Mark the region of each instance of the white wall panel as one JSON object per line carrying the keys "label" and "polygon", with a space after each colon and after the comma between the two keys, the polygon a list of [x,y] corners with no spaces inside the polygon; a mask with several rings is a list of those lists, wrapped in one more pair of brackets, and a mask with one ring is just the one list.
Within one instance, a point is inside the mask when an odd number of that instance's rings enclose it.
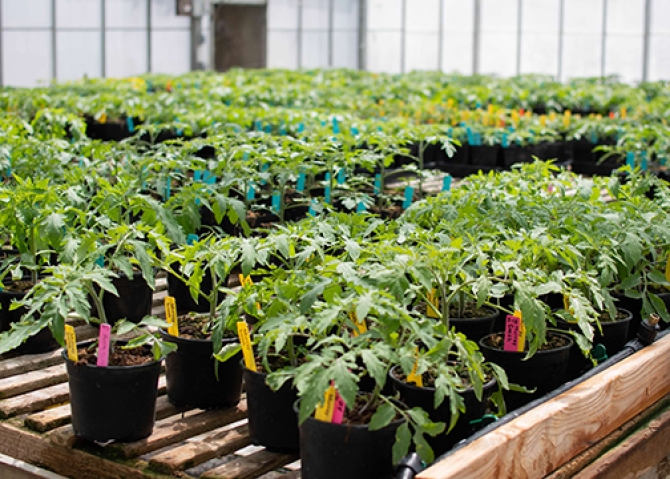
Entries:
{"label": "white wall panel", "polygon": [[367,70],[375,72],[401,73],[401,42],[402,40],[400,32],[378,32],[370,31],[367,37]]}
{"label": "white wall panel", "polygon": [[560,15],[560,0],[529,0],[522,3],[522,23],[521,28],[522,32],[535,33],[558,33],[559,29]]}
{"label": "white wall panel", "polygon": [[303,0],[303,8],[302,12],[303,18],[302,24],[303,26],[303,30],[324,30],[328,29],[329,23],[329,0]]}
{"label": "white wall panel", "polygon": [[294,69],[298,67],[297,51],[298,39],[298,35],[297,31],[273,31],[271,30],[267,32],[267,66],[270,68],[283,68]]}
{"label": "white wall panel", "polygon": [[512,76],[516,74],[517,42],[517,34],[500,32],[494,33],[487,33],[481,32],[481,44],[479,62],[479,72],[485,74],[495,74],[501,76]]}
{"label": "white wall panel", "polygon": [[354,69],[358,67],[358,33],[349,31],[335,31],[333,34],[333,67],[338,68],[350,68]]}
{"label": "white wall panel", "polygon": [[2,0],[2,19],[3,27],[12,27],[47,28],[51,27],[52,19],[52,7],[51,0]]}
{"label": "white wall panel", "polygon": [[553,34],[531,33],[524,33],[522,36],[520,73],[525,74],[529,73],[546,74],[556,76],[558,69],[558,52],[559,40],[558,33]]}
{"label": "white wall panel", "polygon": [[486,33],[497,32],[507,33],[512,32],[516,32],[518,28],[518,0],[481,0],[480,15],[481,27],[481,31]]}
{"label": "white wall panel", "polygon": [[147,72],[147,36],[146,31],[108,31],[106,37],[106,75],[109,77],[120,77],[131,76],[141,74]]}
{"label": "white wall panel", "polygon": [[563,58],[562,79],[568,79],[578,77],[600,76],[601,70],[601,35],[583,34],[573,34],[564,36],[563,45]]}
{"label": "white wall panel", "polygon": [[283,29],[298,29],[298,0],[268,0],[267,11],[267,26],[268,30]]}
{"label": "white wall panel", "polygon": [[409,0],[406,12],[406,31],[409,33],[434,33],[439,32],[439,26],[440,22],[439,13],[439,0]]}
{"label": "white wall panel", "polygon": [[653,36],[650,40],[649,80],[654,81],[663,79],[670,80],[670,36]]}
{"label": "white wall panel", "polygon": [[176,15],[176,0],[151,0],[151,18],[152,28],[190,28],[190,18],[187,16],[180,16]]}
{"label": "white wall panel", "polygon": [[101,14],[102,4],[101,0],[56,0],[56,24],[58,28],[100,28],[101,24]]}
{"label": "white wall panel", "polygon": [[123,28],[134,27],[145,28],[147,24],[147,0],[109,0],[105,2],[105,20],[107,28]]}
{"label": "white wall panel", "polygon": [[594,34],[602,32],[603,4],[603,0],[564,0],[564,30],[565,34],[578,34],[587,33]]}
{"label": "white wall panel", "polygon": [[471,74],[473,61],[473,37],[471,33],[466,35],[462,33],[452,33],[446,32],[443,37],[443,52],[442,67],[444,72],[455,72],[463,74]]}
{"label": "white wall panel", "polygon": [[359,14],[359,0],[333,0],[333,28],[337,30],[358,30]]}
{"label": "white wall panel", "polygon": [[670,1],[666,0],[652,0],[651,9],[651,13],[650,32],[653,34],[659,34],[670,35]]}
{"label": "white wall panel", "polygon": [[328,67],[328,54],[329,42],[328,33],[325,31],[304,31],[302,38],[302,68],[321,68]]}
{"label": "white wall panel", "polygon": [[444,27],[445,33],[462,32],[473,32],[474,28],[474,0],[444,0],[444,8],[443,12],[444,18]]}
{"label": "white wall panel", "polygon": [[92,78],[101,76],[102,71],[101,67],[102,63],[101,40],[100,32],[78,31],[66,31],[62,32],[57,32],[57,37],[56,41],[57,49],[57,76],[59,81],[82,79],[85,76]]}
{"label": "white wall panel", "polygon": [[369,31],[378,30],[400,30],[402,27],[402,0],[368,0],[367,24]]}
{"label": "white wall panel", "polygon": [[607,18],[606,29],[607,35],[643,35],[644,29],[645,0],[608,0],[607,7]]}
{"label": "white wall panel", "polygon": [[52,73],[51,31],[4,31],[2,38],[2,49],[3,77],[5,85],[31,87],[50,82]]}
{"label": "white wall panel", "polygon": [[190,69],[190,30],[168,30],[166,31],[152,31],[151,38],[152,43],[151,62],[151,71],[157,73],[180,74],[187,73]]}
{"label": "white wall panel", "polygon": [[408,72],[415,70],[428,70],[435,71],[439,69],[438,60],[439,33],[427,33],[423,34],[417,33],[408,33],[406,37],[405,52],[405,70]]}
{"label": "white wall panel", "polygon": [[615,36],[608,36],[606,40],[605,75],[616,74],[621,76],[622,80],[629,82],[633,82],[640,81],[642,77],[643,59],[643,37],[639,35],[637,36],[630,36],[619,35]]}

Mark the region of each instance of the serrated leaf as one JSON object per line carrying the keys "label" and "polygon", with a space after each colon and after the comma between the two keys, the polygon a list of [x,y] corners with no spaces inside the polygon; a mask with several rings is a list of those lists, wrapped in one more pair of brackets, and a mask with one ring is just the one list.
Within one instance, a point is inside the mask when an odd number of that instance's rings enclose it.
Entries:
{"label": "serrated leaf", "polygon": [[383,403],[377,410],[373,415],[368,426],[370,431],[381,429],[391,423],[394,418],[396,414],[395,408],[389,403]]}

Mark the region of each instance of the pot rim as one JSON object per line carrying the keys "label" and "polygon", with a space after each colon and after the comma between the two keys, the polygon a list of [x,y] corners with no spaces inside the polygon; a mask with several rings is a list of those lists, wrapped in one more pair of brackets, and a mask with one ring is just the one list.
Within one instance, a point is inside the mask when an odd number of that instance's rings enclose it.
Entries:
{"label": "pot rim", "polygon": [[[139,365],[125,366],[114,366],[100,367],[96,365],[88,364],[77,364],[68,357],[67,348],[63,348],[61,351],[61,355],[67,364],[70,364],[75,367],[85,367],[91,370],[123,371],[128,371],[153,368],[162,363],[163,358]],[[93,343],[93,341],[88,341],[77,345],[77,348],[82,347],[87,347]],[[127,341],[117,341],[117,343],[127,343]]]}
{"label": "pot rim", "polygon": [[[311,415],[304,420],[306,422],[311,420],[329,426],[349,429],[364,430],[369,430],[369,424],[337,424],[320,421]],[[398,427],[407,421],[405,417],[392,421],[384,427],[370,432],[382,431],[387,428],[393,425],[397,425]],[[294,412],[299,416],[300,409],[299,404],[302,398],[298,398],[293,405]],[[403,403],[397,400],[391,400],[409,411],[410,408]]]}
{"label": "pot rim", "polygon": [[[389,370],[388,374],[390,379],[410,388],[420,391],[435,392],[437,388],[425,386],[418,386],[414,384],[405,382],[401,380],[393,375],[394,370],[400,367],[399,365],[395,365]],[[493,388],[497,383],[495,376],[490,380],[483,385],[483,389]],[[460,393],[474,391],[474,387],[470,386],[462,390],[457,391]]]}
{"label": "pot rim", "polygon": [[[536,351],[533,357],[542,354],[549,354],[569,349],[574,345],[574,341],[570,335],[552,330],[548,330],[547,335],[551,334],[561,336],[569,340],[569,344],[560,347],[547,350],[540,350]],[[494,332],[483,337],[478,343],[481,349],[486,348],[486,349],[507,354],[522,355],[525,357],[528,353],[528,351],[505,351],[504,349],[500,349],[484,344],[484,341],[494,335],[504,334],[504,332]]]}

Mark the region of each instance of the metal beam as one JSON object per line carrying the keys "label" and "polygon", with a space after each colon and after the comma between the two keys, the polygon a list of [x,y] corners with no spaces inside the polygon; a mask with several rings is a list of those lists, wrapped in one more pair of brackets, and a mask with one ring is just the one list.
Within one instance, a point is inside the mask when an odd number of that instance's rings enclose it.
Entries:
{"label": "metal beam", "polygon": [[606,64],[606,53],[607,47],[606,43],[607,37],[607,24],[608,4],[608,0],[603,0],[603,11],[602,24],[601,47],[601,55],[600,76],[605,78]]}
{"label": "metal beam", "polygon": [[517,34],[516,57],[516,76],[520,75],[521,71],[521,64],[522,42],[522,24],[523,0],[518,0],[517,5],[518,10],[517,15]]}
{"label": "metal beam", "polygon": [[557,76],[557,80],[561,81],[562,77],[563,59],[563,51],[564,29],[564,6],[565,8],[564,0],[559,0],[559,16],[558,47],[558,55]]}
{"label": "metal beam", "polygon": [[101,56],[101,77],[106,77],[106,0],[101,0]]}
{"label": "metal beam", "polygon": [[151,11],[152,13],[151,4],[151,0],[147,0],[147,29],[146,27],[147,33],[147,72],[151,73],[152,69],[151,65],[152,61],[152,32]]}
{"label": "metal beam", "polygon": [[404,73],[406,72],[406,28],[407,6],[407,0],[402,0],[401,21],[401,48],[400,52],[401,68],[401,72]]}
{"label": "metal beam", "polygon": [[438,58],[438,69],[440,72],[443,71],[443,61],[444,39],[444,0],[440,0],[439,5],[439,19]]}
{"label": "metal beam", "polygon": [[4,32],[2,18],[2,0],[0,0],[0,86],[4,86],[4,72],[3,63],[4,59],[2,54],[3,40]]}
{"label": "metal beam", "polygon": [[51,4],[52,4],[51,32],[52,46],[51,52],[52,62],[52,78],[54,81],[57,80],[57,38],[56,31],[57,33],[56,18],[56,0],[52,0]]}
{"label": "metal beam", "polygon": [[474,9],[473,44],[473,55],[472,74],[474,75],[479,73],[480,39],[480,19],[481,7],[480,0],[474,0]]}
{"label": "metal beam", "polygon": [[643,64],[642,81],[648,81],[649,77],[649,70],[650,48],[650,37],[651,19],[652,9],[651,0],[645,0],[644,34],[643,51]]}
{"label": "metal beam", "polygon": [[365,71],[367,68],[367,0],[359,0],[358,36],[358,69]]}
{"label": "metal beam", "polygon": [[298,34],[297,43],[297,61],[298,69],[302,69],[302,65],[303,35],[303,0],[298,0],[298,27],[297,36]]}
{"label": "metal beam", "polygon": [[334,0],[329,0],[329,12],[328,35],[328,65],[331,69],[334,65]]}

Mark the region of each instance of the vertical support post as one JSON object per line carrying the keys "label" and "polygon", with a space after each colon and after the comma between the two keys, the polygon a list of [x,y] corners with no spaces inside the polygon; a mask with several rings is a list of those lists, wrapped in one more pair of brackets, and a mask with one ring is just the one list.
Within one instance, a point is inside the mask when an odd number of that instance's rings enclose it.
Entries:
{"label": "vertical support post", "polygon": [[401,72],[404,73],[406,72],[406,18],[407,0],[402,0],[401,22],[401,48],[400,52],[401,60]]}
{"label": "vertical support post", "polygon": [[479,73],[480,39],[480,19],[481,7],[480,0],[474,0],[474,16],[473,39],[473,55],[472,74],[475,75]]}
{"label": "vertical support post", "polygon": [[517,15],[517,34],[516,57],[516,74],[517,76],[521,74],[521,65],[522,43],[522,31],[523,9],[523,0],[518,0],[517,5],[518,10]]}
{"label": "vertical support post", "polygon": [[147,29],[146,27],[147,33],[147,72],[151,73],[152,69],[151,65],[152,63],[152,32],[151,11],[152,13],[151,4],[151,0],[147,0]]}
{"label": "vertical support post", "polygon": [[602,25],[601,48],[601,57],[600,74],[601,78],[605,78],[606,64],[606,52],[607,48],[606,44],[607,36],[607,24],[608,4],[608,0],[603,0],[603,12]]}
{"label": "vertical support post", "polygon": [[328,54],[328,66],[333,69],[334,63],[334,0],[329,0],[329,12],[328,35],[328,41],[329,45]]}
{"label": "vertical support post", "polygon": [[650,47],[650,39],[651,17],[652,9],[651,0],[645,0],[644,34],[643,40],[643,62],[642,81],[644,82],[648,81],[649,77],[649,69]]}
{"label": "vertical support post", "polygon": [[557,76],[557,80],[560,81],[562,80],[563,58],[563,48],[564,26],[564,6],[565,8],[564,0],[559,0],[559,20],[558,43],[558,55]]}
{"label": "vertical support post", "polygon": [[2,0],[0,0],[0,86],[4,86],[4,73],[3,62],[4,58],[2,53],[3,43],[4,29],[2,19]]}
{"label": "vertical support post", "polygon": [[444,0],[440,0],[439,5],[439,28],[438,43],[438,71],[442,72],[443,68],[444,36]]}
{"label": "vertical support post", "polygon": [[303,38],[303,0],[298,0],[298,29],[297,36],[298,34],[297,43],[297,61],[298,69],[302,69],[302,56],[303,44],[302,46]]}
{"label": "vertical support post", "polygon": [[101,77],[106,77],[106,0],[101,0],[101,36],[100,40],[101,52]]}
{"label": "vertical support post", "polygon": [[367,69],[367,0],[359,0],[358,36],[358,69],[364,71]]}
{"label": "vertical support post", "polygon": [[51,51],[52,67],[52,80],[57,81],[57,40],[56,11],[56,0],[52,0],[51,4],[52,6],[51,31],[52,47]]}

